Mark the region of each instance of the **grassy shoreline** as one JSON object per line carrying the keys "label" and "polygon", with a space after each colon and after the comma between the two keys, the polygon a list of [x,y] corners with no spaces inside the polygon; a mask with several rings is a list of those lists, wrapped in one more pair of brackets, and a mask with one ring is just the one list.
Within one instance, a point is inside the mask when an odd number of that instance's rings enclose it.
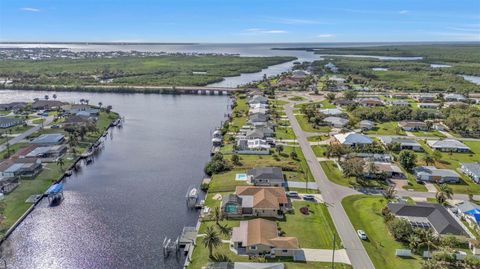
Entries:
{"label": "grassy shoreline", "polygon": [[[85,138],[76,148],[78,154],[67,153],[67,155],[64,159],[64,165],[60,167],[55,163],[46,163],[41,172],[34,179],[20,179],[21,184],[14,190],[5,196],[1,203],[3,207],[3,213],[4,217],[1,224],[0,230],[1,242],[8,236],[7,231],[11,230],[12,226],[16,224],[21,217],[36,204],[29,204],[25,202],[28,197],[35,194],[42,194],[53,184],[59,182],[63,179],[65,171],[69,170],[78,160],[79,156],[98,140],[106,130],[108,130],[112,122],[116,120],[119,116],[117,113],[111,112],[109,114],[102,112],[99,117],[97,124],[98,132],[95,134],[88,134]],[[43,133],[43,130],[40,130],[36,133]]]}

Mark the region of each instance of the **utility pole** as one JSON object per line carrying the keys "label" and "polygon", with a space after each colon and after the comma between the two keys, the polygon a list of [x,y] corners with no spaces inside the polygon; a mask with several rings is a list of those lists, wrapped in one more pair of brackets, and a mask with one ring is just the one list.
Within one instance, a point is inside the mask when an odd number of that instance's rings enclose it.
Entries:
{"label": "utility pole", "polygon": [[334,262],[335,258],[335,249],[336,239],[336,235],[334,232],[333,237],[333,246],[332,261],[332,269],[336,268],[335,267],[335,263],[334,265],[335,261]]}

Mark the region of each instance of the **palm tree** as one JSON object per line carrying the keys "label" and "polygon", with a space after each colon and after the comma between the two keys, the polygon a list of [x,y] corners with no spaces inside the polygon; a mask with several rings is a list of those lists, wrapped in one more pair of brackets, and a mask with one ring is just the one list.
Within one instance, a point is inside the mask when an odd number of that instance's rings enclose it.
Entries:
{"label": "palm tree", "polygon": [[423,160],[428,167],[429,164],[433,164],[435,161],[433,157],[429,154],[428,153],[423,156]]}
{"label": "palm tree", "polygon": [[99,109],[100,108],[101,108],[103,104],[102,102],[98,102]]}
{"label": "palm tree", "polygon": [[217,231],[211,226],[210,226],[206,228],[205,235],[202,239],[202,242],[204,246],[208,248],[209,252],[209,257],[212,258],[213,256],[213,248],[215,248],[221,244],[221,240]]}
{"label": "palm tree", "polygon": [[416,234],[418,233],[411,233],[408,237],[409,246],[415,253],[418,249],[420,244],[422,243],[420,237]]}
{"label": "palm tree", "polygon": [[219,207],[217,206],[215,209],[214,213],[214,217],[215,219],[216,225],[219,225],[219,222],[221,218]]}
{"label": "palm tree", "polygon": [[447,199],[451,199],[453,195],[453,192],[451,188],[446,184],[441,184],[439,187],[439,189],[436,194],[436,198],[437,200],[440,204],[444,204]]}
{"label": "palm tree", "polygon": [[57,96],[58,95],[54,94],[52,96],[55,101],[57,97]]}
{"label": "palm tree", "polygon": [[421,241],[418,246],[418,247],[422,248],[420,247],[426,246],[429,253],[431,248],[437,248],[437,243],[438,239],[433,233],[431,229],[423,229],[419,232],[421,239]]}
{"label": "palm tree", "polygon": [[395,197],[396,191],[394,186],[389,186],[384,192],[384,196],[388,199],[393,199]]}
{"label": "palm tree", "polygon": [[59,158],[56,163],[60,168],[61,169],[63,169],[64,163],[65,165],[63,158]]}
{"label": "palm tree", "polygon": [[48,94],[47,96],[46,94],[44,97],[45,100],[48,100],[49,98]]}

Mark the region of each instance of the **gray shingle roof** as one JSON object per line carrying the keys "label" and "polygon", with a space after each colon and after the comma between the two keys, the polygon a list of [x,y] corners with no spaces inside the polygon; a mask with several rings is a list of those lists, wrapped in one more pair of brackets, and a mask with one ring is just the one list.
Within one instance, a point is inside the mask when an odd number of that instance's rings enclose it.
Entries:
{"label": "gray shingle roof", "polygon": [[434,229],[440,234],[447,234],[462,235],[466,236],[468,234],[466,232],[452,216],[443,206],[438,204],[422,203],[418,203],[414,205],[405,204],[399,203],[389,203],[388,206],[389,210],[394,214],[398,216],[407,217],[422,217],[428,219]]}
{"label": "gray shingle roof", "polygon": [[274,179],[282,181],[284,180],[283,175],[281,168],[277,167],[257,167],[259,168],[254,168],[248,171],[246,175],[252,176],[256,179]]}

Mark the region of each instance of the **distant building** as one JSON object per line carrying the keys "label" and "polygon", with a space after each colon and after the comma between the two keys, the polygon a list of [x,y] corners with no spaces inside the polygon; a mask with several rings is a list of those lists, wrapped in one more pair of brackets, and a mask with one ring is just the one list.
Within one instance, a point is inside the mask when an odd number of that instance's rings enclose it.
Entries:
{"label": "distant building", "polygon": [[[385,178],[390,179],[401,179],[406,178],[404,173],[403,172],[397,165],[387,162],[370,162],[372,163],[367,163],[364,168],[364,176],[367,178],[376,178],[380,176],[385,176]],[[371,166],[373,166],[373,172],[371,168]]]}
{"label": "distant building", "polygon": [[15,177],[33,177],[37,175],[41,171],[42,167],[41,161],[35,158],[33,159],[8,159],[0,163],[0,177],[10,178]]}
{"label": "distant building", "polygon": [[444,95],[444,100],[448,102],[464,102],[468,99],[466,97],[460,94],[453,93],[449,93]]}
{"label": "distant building", "polygon": [[371,121],[367,120],[363,120],[359,122],[359,127],[364,131],[371,130],[374,126],[375,128],[375,123]]}
{"label": "distant building", "polygon": [[323,121],[336,128],[342,128],[348,124],[349,122],[349,120],[344,118],[338,117],[329,116],[329,117],[324,118]]}
{"label": "distant building", "polygon": [[436,94],[422,94],[418,95],[415,95],[412,97],[420,102],[433,102],[436,97]]}
{"label": "distant building", "polygon": [[398,126],[402,129],[406,131],[427,131],[428,129],[427,125],[425,122],[417,121],[400,121],[398,124]]}
{"label": "distant building", "polygon": [[326,115],[331,116],[336,116],[345,114],[344,112],[339,109],[335,108],[331,108],[327,109],[319,109],[319,112]]}
{"label": "distant building", "polygon": [[385,105],[383,101],[378,98],[360,98],[356,100],[357,103],[362,106],[367,107],[383,106]]}
{"label": "distant building", "polygon": [[459,152],[463,153],[470,152],[470,148],[468,146],[461,142],[457,140],[453,139],[444,139],[440,140],[427,140],[427,143],[432,149],[441,151],[446,152]]}
{"label": "distant building", "polygon": [[45,145],[57,145],[62,144],[65,140],[65,138],[63,134],[61,133],[53,133],[49,134],[44,134],[34,139],[30,142],[30,144]]}
{"label": "distant building", "polygon": [[37,110],[48,110],[60,108],[68,103],[54,100],[38,100],[32,103],[32,109]]}
{"label": "distant building", "polygon": [[407,137],[401,137],[385,136],[381,136],[380,139],[381,143],[387,146],[398,143],[400,147],[400,150],[405,150],[405,149],[417,151],[423,151],[423,149],[419,143],[415,140]]}
{"label": "distant building", "polygon": [[457,183],[461,180],[459,174],[452,170],[448,169],[439,169],[435,167],[431,166],[421,166],[413,169],[417,181],[422,182],[453,183]]}
{"label": "distant building", "polygon": [[439,103],[418,103],[418,107],[420,108],[431,109],[438,109],[440,105]]}
{"label": "distant building", "polygon": [[476,163],[461,163],[460,170],[471,178],[477,183],[480,183],[480,163],[478,162],[474,162]]}
{"label": "distant building", "polygon": [[405,107],[409,107],[410,105],[407,101],[401,100],[391,100],[393,101],[389,101],[389,104],[393,106]]}
{"label": "distant building", "polygon": [[373,144],[373,140],[369,138],[370,137],[358,133],[352,132],[348,132],[350,133],[343,133],[334,135],[334,138],[336,142],[344,145],[351,146],[360,146],[369,144]]}
{"label": "distant building", "polygon": [[24,121],[18,118],[4,117],[0,117],[0,128],[9,128],[15,126],[20,125],[24,123]]}

